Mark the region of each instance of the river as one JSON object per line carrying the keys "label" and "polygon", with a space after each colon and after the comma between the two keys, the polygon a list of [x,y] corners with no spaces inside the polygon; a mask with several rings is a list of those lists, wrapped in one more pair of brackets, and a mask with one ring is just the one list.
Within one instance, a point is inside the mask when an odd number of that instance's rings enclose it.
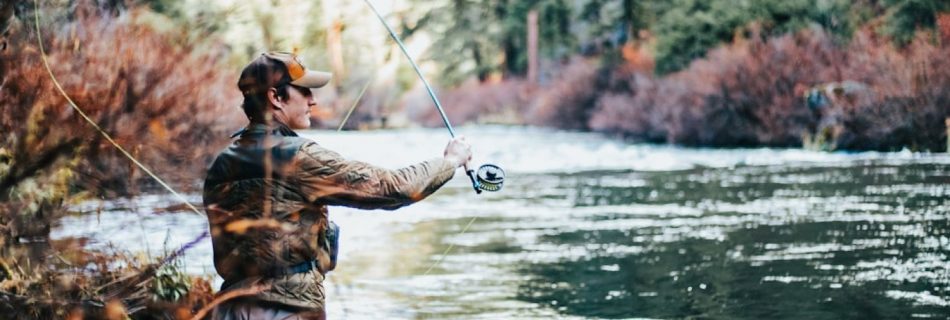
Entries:
{"label": "river", "polygon": [[[423,202],[394,211],[362,211],[340,207],[331,207],[331,218],[342,227],[339,266],[327,279],[328,313],[334,319],[485,318],[805,318],[814,319],[947,318],[950,314],[950,155],[909,153],[827,153],[788,149],[699,149],[627,143],[595,134],[560,132],[547,129],[473,126],[456,128],[472,142],[476,163],[490,162],[502,167],[509,173],[502,192],[475,195],[461,171],[447,186]],[[173,197],[151,193],[130,200],[85,202],[72,208],[83,213],[65,217],[53,231],[53,238],[80,237],[90,239],[89,247],[158,255],[188,242],[207,229],[206,218],[189,212],[156,212],[176,204]],[[302,134],[348,157],[392,169],[440,155],[449,135],[441,129],[409,129],[371,132],[306,131]],[[181,262],[190,274],[213,275],[210,239],[187,251]],[[443,261],[425,274],[448,246],[455,246]],[[189,195],[198,204],[201,195]]]}

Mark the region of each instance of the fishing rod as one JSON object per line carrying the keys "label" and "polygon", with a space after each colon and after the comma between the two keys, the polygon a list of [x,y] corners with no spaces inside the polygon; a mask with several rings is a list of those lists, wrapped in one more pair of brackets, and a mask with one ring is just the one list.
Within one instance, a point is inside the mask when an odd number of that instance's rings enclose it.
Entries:
{"label": "fishing rod", "polygon": [[[455,138],[456,134],[443,108],[434,91],[411,56],[403,43],[376,8],[369,0],[365,1],[381,22],[406,57],[425,87],[429,96],[433,101],[451,137]],[[473,188],[478,195],[484,190],[492,192],[499,191],[502,187],[505,176],[505,171],[498,166],[491,164],[485,164],[479,167],[477,172],[469,168],[467,163],[464,168],[472,183]]]}

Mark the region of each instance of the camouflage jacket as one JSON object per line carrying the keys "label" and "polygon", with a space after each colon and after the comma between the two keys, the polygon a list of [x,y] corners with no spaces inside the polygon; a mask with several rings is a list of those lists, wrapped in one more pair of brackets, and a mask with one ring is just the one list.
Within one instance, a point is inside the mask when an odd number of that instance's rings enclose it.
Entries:
{"label": "camouflage jacket", "polygon": [[[450,163],[438,158],[397,170],[387,170],[361,162],[348,160],[310,140],[300,137],[286,126],[270,127],[260,124],[254,124],[245,129],[236,140],[216,158],[209,170],[204,187],[204,203],[210,226],[216,271],[225,279],[222,291],[226,291],[260,285],[268,288],[256,295],[259,299],[301,308],[323,308],[324,292],[322,285],[323,273],[330,267],[329,248],[323,236],[329,222],[327,205],[337,205],[368,209],[396,209],[427,197],[453,177],[455,167]],[[279,270],[315,259],[320,270],[281,276]]]}

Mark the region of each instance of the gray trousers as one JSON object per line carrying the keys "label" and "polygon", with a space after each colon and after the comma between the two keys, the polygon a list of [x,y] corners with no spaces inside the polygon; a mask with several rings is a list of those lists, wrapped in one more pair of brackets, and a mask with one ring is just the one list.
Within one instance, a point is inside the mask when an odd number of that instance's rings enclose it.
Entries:
{"label": "gray trousers", "polygon": [[323,320],[327,318],[324,310],[302,310],[277,304],[258,301],[251,299],[233,299],[216,306],[211,315],[211,320]]}

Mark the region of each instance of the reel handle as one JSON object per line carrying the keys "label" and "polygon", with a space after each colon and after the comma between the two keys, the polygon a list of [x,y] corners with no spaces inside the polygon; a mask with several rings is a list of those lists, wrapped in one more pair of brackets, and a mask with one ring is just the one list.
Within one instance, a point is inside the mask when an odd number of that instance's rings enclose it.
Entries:
{"label": "reel handle", "polygon": [[476,194],[480,194],[482,191],[480,188],[480,184],[478,181],[474,170],[469,169],[468,164],[464,164],[464,169],[466,173],[469,177],[472,183],[472,186],[476,193]]}

